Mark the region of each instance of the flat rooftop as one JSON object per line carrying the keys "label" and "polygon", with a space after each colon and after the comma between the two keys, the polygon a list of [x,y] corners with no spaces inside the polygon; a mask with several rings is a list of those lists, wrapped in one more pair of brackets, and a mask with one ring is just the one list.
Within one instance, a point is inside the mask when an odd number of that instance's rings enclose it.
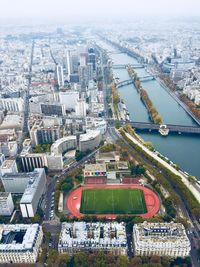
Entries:
{"label": "flat rooftop", "polygon": [[5,160],[2,164],[1,169],[8,169],[12,167],[15,163],[15,160]]}
{"label": "flat rooftop", "polygon": [[97,171],[102,172],[106,172],[106,166],[103,162],[103,164],[99,164],[98,163],[94,164],[86,164],[84,170],[86,172],[93,172]]}
{"label": "flat rooftop", "polygon": [[0,224],[0,252],[4,253],[9,252],[17,253],[21,251],[23,252],[30,251],[31,251],[35,244],[37,235],[40,228],[39,224],[16,224],[10,225]]}

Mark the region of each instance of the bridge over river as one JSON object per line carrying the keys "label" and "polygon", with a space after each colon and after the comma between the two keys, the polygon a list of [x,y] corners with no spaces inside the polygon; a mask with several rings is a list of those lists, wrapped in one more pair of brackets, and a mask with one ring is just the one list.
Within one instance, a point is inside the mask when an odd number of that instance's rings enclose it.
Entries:
{"label": "bridge over river", "polygon": [[[133,80],[131,79],[127,79],[129,80],[125,80],[117,83],[117,87],[120,88],[127,85],[132,84],[133,84]],[[145,75],[147,76],[140,77],[140,81],[143,82],[145,82],[150,81],[155,79],[154,77],[150,75]]]}
{"label": "bridge over river", "polygon": [[[131,121],[115,120],[111,120],[113,119],[109,120],[110,124],[116,125],[117,124],[128,124],[132,125],[133,128],[140,130],[157,131],[159,130],[160,126],[159,124],[150,123],[146,122],[137,122]],[[169,129],[169,132],[180,133],[196,134],[200,134],[200,127],[196,126],[189,126],[177,125],[167,124],[167,128]]]}
{"label": "bridge over river", "polygon": [[[127,64],[119,64],[115,65],[116,64],[112,65],[112,68],[115,69],[126,69],[127,68]],[[135,69],[140,69],[144,68],[144,65],[140,64],[130,64],[131,67]]]}

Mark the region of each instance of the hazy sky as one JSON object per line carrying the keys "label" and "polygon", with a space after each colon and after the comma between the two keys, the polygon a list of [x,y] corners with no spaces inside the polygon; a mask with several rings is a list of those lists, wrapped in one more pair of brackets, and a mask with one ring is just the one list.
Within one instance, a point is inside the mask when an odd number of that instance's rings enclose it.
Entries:
{"label": "hazy sky", "polygon": [[90,16],[93,17],[120,15],[123,17],[126,13],[130,16],[144,14],[155,15],[153,14],[180,15],[200,15],[200,0],[97,0],[99,1],[91,0],[0,0],[0,18],[36,17],[74,17],[74,18]]}

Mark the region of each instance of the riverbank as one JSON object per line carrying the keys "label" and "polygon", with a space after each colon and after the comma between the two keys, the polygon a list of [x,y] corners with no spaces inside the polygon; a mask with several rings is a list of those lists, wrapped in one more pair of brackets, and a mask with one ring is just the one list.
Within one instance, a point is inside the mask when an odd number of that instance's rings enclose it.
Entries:
{"label": "riverbank", "polygon": [[200,189],[199,187],[195,187],[192,183],[191,184],[185,176],[169,164],[162,159],[154,152],[150,150],[138,141],[138,140],[128,133],[124,132],[125,136],[134,144],[141,148],[143,152],[144,152],[151,157],[165,168],[166,168],[175,175],[180,177],[183,183],[190,191],[195,198],[198,203],[200,204]]}

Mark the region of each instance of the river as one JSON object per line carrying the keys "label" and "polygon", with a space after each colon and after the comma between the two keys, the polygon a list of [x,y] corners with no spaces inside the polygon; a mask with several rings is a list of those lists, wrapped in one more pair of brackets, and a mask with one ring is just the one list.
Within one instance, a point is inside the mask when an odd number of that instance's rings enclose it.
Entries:
{"label": "river", "polygon": [[[197,135],[186,135],[170,134],[166,137],[161,136],[159,133],[139,132],[140,136],[147,141],[151,141],[154,145],[155,149],[167,157],[182,168],[185,171],[195,176],[200,180],[200,137]],[[144,82],[142,84],[145,90],[148,92],[149,96],[165,123],[189,126],[196,125],[194,121],[186,112],[167,92],[156,80]],[[148,122],[149,118],[148,113],[144,105],[140,99],[140,97],[136,89],[133,85],[128,85],[119,89],[120,96],[124,101],[130,114],[130,119],[134,121]],[[100,41],[99,44],[108,51],[115,52],[109,55],[114,64],[137,64],[138,62],[133,58],[124,53],[117,54],[118,50],[104,42]],[[114,70],[114,74],[119,77],[121,82],[129,78],[127,70],[123,69]],[[143,69],[137,69],[136,71],[141,77],[149,74]]]}

